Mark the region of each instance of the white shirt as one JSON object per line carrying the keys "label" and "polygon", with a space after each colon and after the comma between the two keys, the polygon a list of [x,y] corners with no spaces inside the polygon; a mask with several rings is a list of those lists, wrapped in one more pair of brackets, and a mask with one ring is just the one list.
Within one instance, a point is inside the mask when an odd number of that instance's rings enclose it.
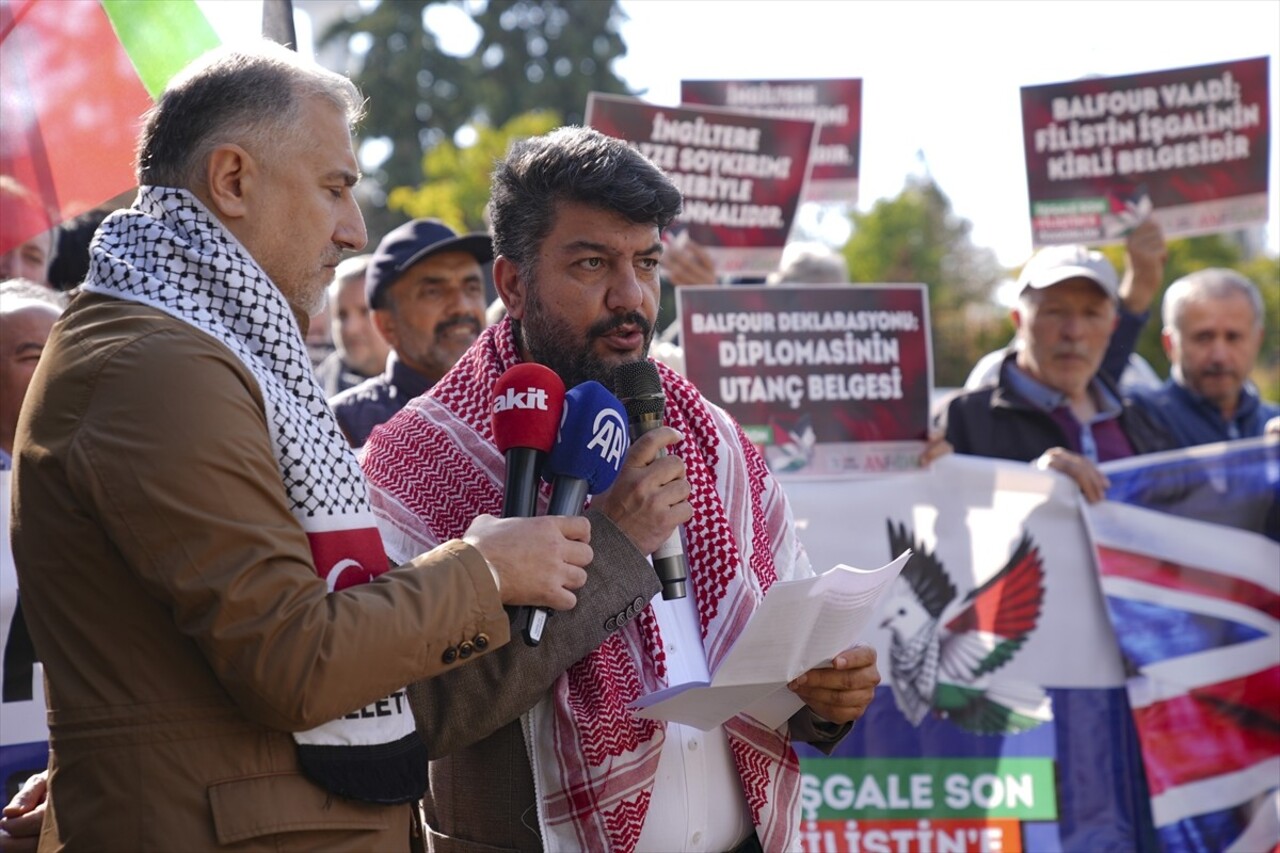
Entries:
{"label": "white shirt", "polygon": [[[753,831],[745,798],[724,728],[718,727],[709,733],[677,723],[666,723],[666,734],[647,815],[637,846],[639,853],[681,850],[696,853],[732,850]],[[659,593],[651,602],[665,648],[668,683],[673,686],[691,681],[711,681],[701,634],[700,623],[693,596],[666,602]]]}

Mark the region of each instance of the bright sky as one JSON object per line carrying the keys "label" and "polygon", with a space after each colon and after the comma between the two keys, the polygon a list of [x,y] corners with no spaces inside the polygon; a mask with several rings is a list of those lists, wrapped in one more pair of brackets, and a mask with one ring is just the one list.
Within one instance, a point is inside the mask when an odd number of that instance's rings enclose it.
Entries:
{"label": "bright sky", "polygon": [[1020,86],[1068,81],[1091,75],[1113,76],[1263,56],[1270,56],[1271,134],[1271,219],[1267,227],[1268,252],[1280,253],[1276,181],[1280,179],[1277,95],[1280,60],[1280,3],[1275,0],[1094,0],[999,2],[906,0],[620,0],[630,20],[622,30],[629,53],[614,70],[649,102],[678,105],[681,79],[766,79],[852,77],[863,79],[863,96],[859,210],[868,211],[877,198],[897,196],[907,175],[920,168],[915,152],[922,150],[929,169],[959,215],[972,221],[974,243],[993,248],[1004,265],[1019,266],[1032,251],[1021,130]]}
{"label": "bright sky", "polygon": [[[921,168],[918,151],[959,215],[972,221],[974,243],[994,249],[1003,265],[1018,267],[1031,253],[1019,87],[1068,81],[1091,75],[1114,76],[1264,56],[1270,57],[1271,131],[1271,218],[1266,231],[1268,252],[1280,255],[1280,218],[1276,183],[1280,178],[1280,108],[1280,2],[1272,0],[829,0],[620,0],[629,19],[621,30],[629,51],[614,70],[647,100],[664,105],[679,104],[681,79],[765,79],[855,77],[863,79],[863,97],[859,210],[868,211],[877,199],[897,196],[907,175]],[[445,51],[469,53],[480,35],[463,10],[484,0],[463,0],[427,8]],[[260,21],[261,0],[200,2],[220,30],[245,32],[244,15]],[[803,211],[801,222],[835,244],[843,242],[849,230],[844,218]],[[326,7],[330,4],[295,0],[295,6]]]}

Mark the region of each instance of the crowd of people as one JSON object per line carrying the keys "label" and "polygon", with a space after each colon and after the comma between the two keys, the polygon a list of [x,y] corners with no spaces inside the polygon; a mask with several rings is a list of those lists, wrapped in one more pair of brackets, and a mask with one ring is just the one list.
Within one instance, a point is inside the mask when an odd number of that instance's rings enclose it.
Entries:
{"label": "crowd of people", "polygon": [[[350,134],[362,102],[349,80],[267,43],[213,53],[174,78],[147,117],[139,143],[137,201],[102,220],[70,303],[48,283],[56,232],[43,229],[0,260],[0,469],[12,487],[11,550],[22,620],[47,678],[50,757],[3,811],[0,850],[43,849],[504,850],[791,850],[799,845],[799,741],[829,752],[865,713],[880,677],[874,650],[858,643],[789,684],[804,706],[777,730],[742,714],[710,732],[633,717],[627,703],[665,686],[707,679],[774,583],[812,575],[783,489],[739,426],[681,375],[678,351],[658,363],[665,424],[631,443],[616,482],[575,517],[502,518],[504,463],[489,419],[496,382],[516,364],[545,365],[569,388],[592,379],[612,389],[617,367],[654,356],[664,293],[719,279],[703,248],[667,231],[683,200],[666,175],[624,142],[578,127],[515,143],[492,175],[488,234],[459,234],[434,218],[405,222],[360,256],[369,241],[352,189],[360,177]],[[1257,287],[1231,270],[1201,270],[1171,285],[1161,307],[1172,376],[1162,384],[1121,379],[1164,277],[1165,238],[1150,220],[1129,234],[1125,275],[1083,245],[1042,248],[1021,271],[1014,340],[973,387],[943,402],[922,461],[952,452],[1022,461],[1071,476],[1089,502],[1107,493],[1099,463],[1167,448],[1280,432],[1280,407],[1262,400],[1248,378],[1262,345],[1263,315]],[[794,246],[768,285],[848,281],[842,258],[819,246]],[[682,527],[691,594],[666,601],[648,557]],[[512,638],[511,609],[525,605],[556,610],[537,647]],[[312,318],[327,306],[332,352],[308,350]],[[490,281],[501,305],[485,303]]]}

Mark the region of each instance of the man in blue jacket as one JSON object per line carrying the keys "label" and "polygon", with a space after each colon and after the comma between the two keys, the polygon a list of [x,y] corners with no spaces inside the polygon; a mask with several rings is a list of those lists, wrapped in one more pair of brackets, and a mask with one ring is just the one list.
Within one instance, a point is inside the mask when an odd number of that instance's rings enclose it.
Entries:
{"label": "man in blue jacket", "polygon": [[1262,435],[1271,420],[1273,430],[1280,429],[1280,405],[1264,401],[1249,379],[1263,340],[1263,305],[1259,291],[1251,281],[1233,270],[1212,267],[1189,274],[1170,285],[1164,297],[1162,341],[1172,367],[1170,378],[1159,389],[1136,392],[1135,397],[1182,447]]}

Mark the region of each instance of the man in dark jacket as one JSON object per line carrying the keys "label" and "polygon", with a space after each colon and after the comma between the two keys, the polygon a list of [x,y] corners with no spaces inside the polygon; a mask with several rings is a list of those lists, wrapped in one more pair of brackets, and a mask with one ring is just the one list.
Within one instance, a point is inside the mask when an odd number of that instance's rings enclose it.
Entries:
{"label": "man in dark jacket", "polygon": [[351,447],[361,447],[375,427],[387,421],[411,399],[431,388],[458,360],[484,328],[486,305],[483,265],[493,258],[491,237],[480,233],[459,235],[437,219],[416,219],[397,228],[383,238],[366,271],[366,295],[376,329],[392,348],[382,372],[328,400]]}
{"label": "man in dark jacket", "polygon": [[[1099,370],[1117,321],[1117,275],[1105,257],[1082,246],[1061,246],[1042,249],[1023,267],[1019,303],[1012,313],[1018,338],[1000,367],[998,381],[952,399],[945,412],[945,435],[957,453],[1033,462],[1039,467],[1056,469],[1074,478],[1088,502],[1101,501],[1109,484],[1096,463],[1174,447],[1173,441],[1138,407],[1125,401]],[[1112,736],[1095,738],[1091,747],[1079,746],[1059,754],[1059,776],[1086,785],[1114,804],[1122,816],[1105,836],[1088,835],[1091,849],[1154,846],[1154,832],[1144,780],[1127,778],[1116,772],[1115,752],[1124,753],[1138,767],[1142,762],[1128,702],[1122,689],[1088,691],[1053,691],[1053,711],[1058,738],[1075,731],[1110,731]],[[1064,845],[1071,849],[1084,843],[1072,827],[1064,827]]]}
{"label": "man in dark jacket", "polygon": [[1019,343],[1004,358],[997,382],[953,398],[944,412],[945,436],[957,453],[1034,462],[1040,467],[1057,469],[1076,479],[1088,501],[1097,502],[1105,494],[1106,482],[1096,463],[1174,447],[1171,438],[1142,411],[1126,402],[1099,372],[1117,316],[1117,275],[1105,257],[1080,245],[1044,248],[1029,261],[1018,280],[1021,287],[1018,306],[1012,312]]}

